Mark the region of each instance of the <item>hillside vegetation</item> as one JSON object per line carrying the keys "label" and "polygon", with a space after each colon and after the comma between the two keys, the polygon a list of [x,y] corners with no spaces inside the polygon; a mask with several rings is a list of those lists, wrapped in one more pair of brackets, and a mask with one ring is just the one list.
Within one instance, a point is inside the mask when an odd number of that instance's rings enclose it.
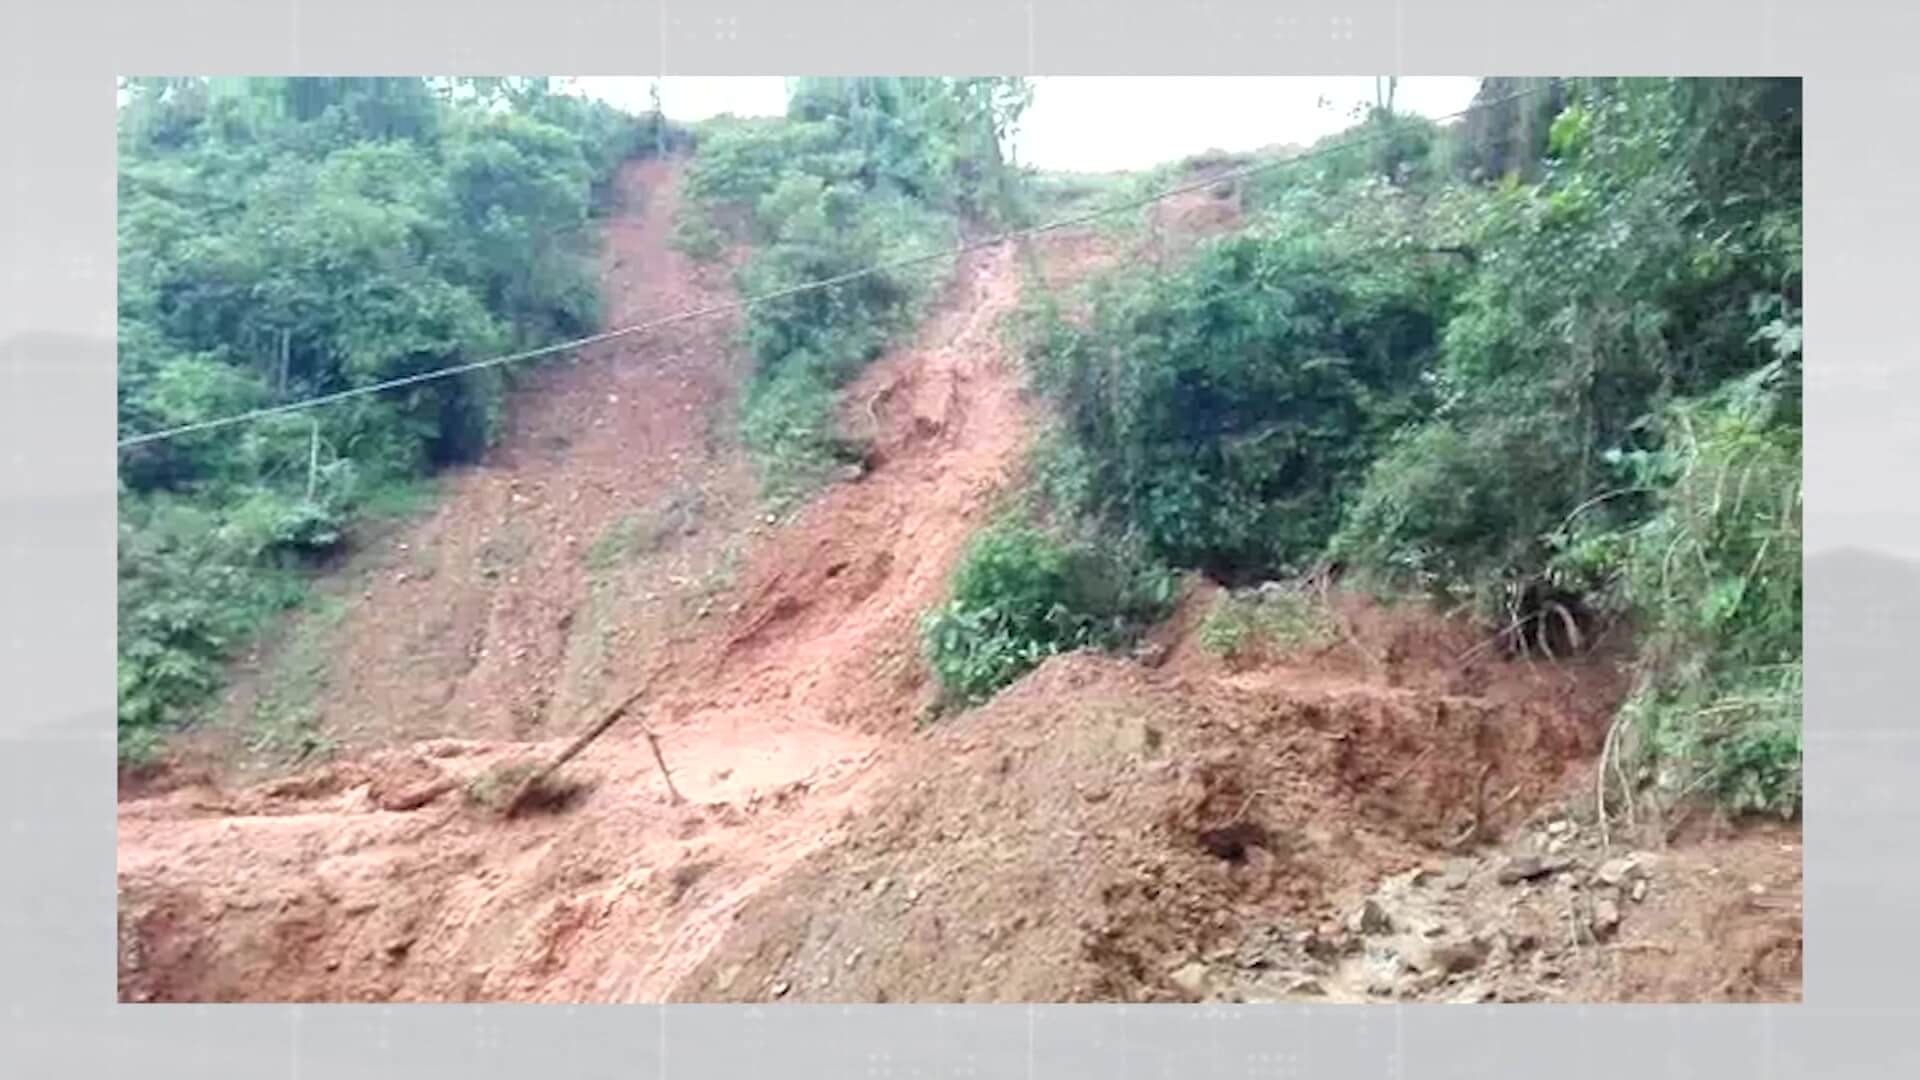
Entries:
{"label": "hillside vegetation", "polygon": [[[976,539],[923,628],[924,654],[949,706],[975,705],[1060,651],[1123,647],[1171,608],[1178,574],[1194,570],[1232,588],[1326,571],[1385,594],[1474,614],[1509,655],[1560,658],[1614,635],[1633,641],[1637,683],[1608,747],[1618,793],[1711,794],[1733,809],[1797,814],[1800,795],[1800,552],[1801,183],[1799,82],[1791,79],[1487,79],[1471,116],[1444,126],[1377,106],[1337,137],[1269,157],[1198,159],[1136,178],[1040,176],[1002,157],[1032,94],[1022,79],[795,79],[787,117],[714,120],[689,133],[549,91],[542,80],[134,80],[120,118],[121,435],[337,391],[573,336],[597,327],[588,228],[622,159],[695,142],[675,241],[698,258],[736,258],[744,338],[750,365],[736,427],[776,510],[869,463],[864,433],[841,422],[840,390],[915,324],[969,238],[1139,197],[1208,169],[1252,168],[1219,184],[1245,225],[1161,262],[1123,266],[1070,296],[1031,288],[1014,329],[1032,392],[1049,416],[1020,494]],[[121,455],[120,723],[123,751],[138,759],[159,732],[191,721],[218,685],[222,663],[372,516],[398,509],[437,466],[474,458],[494,437],[509,370],[488,369],[339,405],[139,446]],[[1209,634],[1223,650],[1263,621],[1321,632],[1311,612],[1224,608]]]}
{"label": "hillside vegetation", "polygon": [[[1381,110],[1297,160],[1245,180],[1249,225],[1166,268],[1132,267],[1100,282],[1082,319],[1051,295],[1031,306],[1022,328],[1033,384],[1053,405],[1058,424],[1036,463],[1032,520],[1065,537],[1096,523],[1102,550],[1131,552],[1135,570],[1196,569],[1230,585],[1286,576],[1328,563],[1379,590],[1475,611],[1511,653],[1567,655],[1620,625],[1638,634],[1638,688],[1623,713],[1616,753],[1671,797],[1710,790],[1736,809],[1798,812],[1800,745],[1800,366],[1801,242],[1799,89],[1795,80],[1583,80],[1533,84],[1488,80],[1474,121],[1446,128]],[[1028,528],[982,541],[929,639],[936,672],[970,700],[1026,671],[1042,656],[1087,642],[1079,627],[1116,609],[1052,586],[1067,542]]]}
{"label": "hillside vegetation", "polygon": [[[180,79],[129,79],[119,116],[119,432],[124,437],[372,384],[580,335],[598,327],[590,224],[618,164],[681,136],[598,103],[550,92],[546,79]],[[357,524],[418,502],[418,484],[438,466],[472,459],[494,439],[511,368],[489,368],[319,409],[132,446],[119,457],[119,729],[123,757],[146,758],[158,733],[196,719],[220,684],[223,664],[269,617],[301,601],[310,571],[346,547]]]}
{"label": "hillside vegetation", "polygon": [[1016,210],[1010,172],[998,151],[1029,101],[1026,86],[1017,79],[808,78],[795,80],[787,118],[743,121],[726,117],[704,126],[688,180],[688,212],[679,225],[682,247],[695,255],[716,256],[725,242],[745,243],[753,253],[737,275],[742,296],[761,297],[882,265],[888,268],[830,287],[781,296],[748,311],[745,338],[754,368],[740,417],[741,438],[758,459],[767,494],[779,503],[802,497],[838,466],[858,464],[864,450],[833,422],[834,392],[915,321],[931,291],[951,269],[951,260],[937,257],[959,245],[967,228],[1005,224]]}

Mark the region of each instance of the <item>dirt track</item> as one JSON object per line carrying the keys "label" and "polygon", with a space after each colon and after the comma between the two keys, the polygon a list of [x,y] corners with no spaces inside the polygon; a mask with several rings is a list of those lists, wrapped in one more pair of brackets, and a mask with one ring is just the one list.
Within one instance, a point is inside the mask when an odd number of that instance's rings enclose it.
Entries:
{"label": "dirt track", "polygon": [[[872,425],[880,455],[870,474],[832,486],[786,522],[760,518],[743,462],[724,436],[736,382],[727,321],[696,322],[544,374],[517,401],[501,451],[453,479],[438,511],[360,562],[327,668],[321,727],[344,748],[335,764],[262,784],[204,778],[124,800],[119,816],[123,1000],[1168,1000],[1212,997],[1797,998],[1798,832],[1702,840],[1666,860],[1607,942],[1497,936],[1626,884],[1594,884],[1599,856],[1522,883],[1494,883],[1500,855],[1443,851],[1485,781],[1508,799],[1489,824],[1520,840],[1547,826],[1557,795],[1577,790],[1620,686],[1604,657],[1562,668],[1456,663],[1467,629],[1347,603],[1358,645],[1231,671],[1185,640],[1198,596],[1162,632],[1171,656],[1162,667],[1085,656],[1057,659],[994,702],[920,739],[911,722],[930,696],[914,635],[965,541],[1018,464],[1033,424],[998,334],[1021,288],[1018,256],[1003,248],[967,258],[914,341],[877,362],[846,395],[849,425]],[[666,246],[678,179],[667,165],[631,166],[603,267],[612,324],[724,297],[721,271],[695,268]],[[409,812],[380,809],[423,784],[554,751],[593,711],[645,684],[644,711],[690,804],[672,805],[634,724],[618,727],[567,768],[569,801],[505,823],[456,793]],[[1429,897],[1429,882],[1386,898],[1420,941],[1340,927],[1382,879],[1451,858],[1479,869]],[[1109,237],[1055,234],[1038,252],[1048,283],[1067,283],[1125,254]],[[1169,207],[1151,240],[1230,226],[1227,206],[1200,195]],[[1457,937],[1485,955],[1439,980],[1395,960]],[[1555,831],[1556,858],[1583,854],[1591,829]]]}

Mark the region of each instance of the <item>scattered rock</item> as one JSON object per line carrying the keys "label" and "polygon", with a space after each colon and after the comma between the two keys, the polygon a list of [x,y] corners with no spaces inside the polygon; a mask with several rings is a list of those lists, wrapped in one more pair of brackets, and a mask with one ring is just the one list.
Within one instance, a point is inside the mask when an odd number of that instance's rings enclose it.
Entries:
{"label": "scattered rock", "polygon": [[1500,996],[1498,992],[1491,988],[1474,982],[1462,988],[1454,995],[1451,1001],[1457,1004],[1472,1004],[1499,1000]]}
{"label": "scattered rock", "polygon": [[1571,864],[1565,857],[1546,857],[1524,853],[1510,856],[1496,873],[1496,879],[1500,884],[1509,885],[1532,880],[1561,871]]}
{"label": "scattered rock", "polygon": [[1596,938],[1606,938],[1619,926],[1621,914],[1617,903],[1611,899],[1601,899],[1595,905],[1592,920],[1592,925]]}
{"label": "scattered rock", "polygon": [[1547,826],[1547,831],[1550,836],[1557,837],[1565,837],[1573,831],[1573,827],[1571,823],[1563,819],[1554,821]]}
{"label": "scattered rock", "polygon": [[1374,898],[1368,898],[1349,918],[1347,926],[1352,933],[1363,935],[1384,934],[1392,932],[1393,922],[1385,909]]}
{"label": "scattered rock", "polygon": [[1638,903],[1643,902],[1650,886],[1646,878],[1638,878],[1631,883],[1630,896],[1633,902]]}
{"label": "scattered rock", "polygon": [[1312,976],[1304,975],[1295,975],[1286,982],[1284,992],[1288,994],[1299,995],[1325,996],[1326,992],[1321,982]]}
{"label": "scattered rock", "polygon": [[1244,970],[1273,969],[1280,962],[1294,956],[1309,954],[1314,935],[1310,932],[1290,936],[1279,926],[1267,924],[1252,929],[1244,936],[1236,950],[1224,950],[1222,961],[1230,960]]}
{"label": "scattered rock", "polygon": [[1401,942],[1400,954],[1404,963],[1415,971],[1445,975],[1471,970],[1479,966],[1487,956],[1489,949],[1487,942],[1477,937],[1435,939],[1411,938]]}
{"label": "scattered rock", "polygon": [[1646,878],[1646,871],[1639,857],[1632,855],[1606,860],[1597,871],[1598,880],[1609,886],[1618,886],[1627,881]]}
{"label": "scattered rock", "polygon": [[785,981],[779,981],[772,988],[772,997],[777,999],[785,996],[788,992],[790,988],[790,984]]}
{"label": "scattered rock", "polygon": [[1448,861],[1441,878],[1442,884],[1450,890],[1458,890],[1463,888],[1470,882],[1475,866],[1474,860],[1459,858]]}
{"label": "scattered rock", "polygon": [[1208,979],[1208,968],[1203,964],[1196,961],[1185,964],[1173,971],[1171,980],[1183,993],[1196,998],[1205,995]]}

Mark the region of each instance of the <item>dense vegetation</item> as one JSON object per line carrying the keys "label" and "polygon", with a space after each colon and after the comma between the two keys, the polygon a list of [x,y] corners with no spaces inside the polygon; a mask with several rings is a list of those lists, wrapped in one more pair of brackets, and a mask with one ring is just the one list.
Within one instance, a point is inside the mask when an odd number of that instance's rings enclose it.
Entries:
{"label": "dense vegetation", "polygon": [[[1049,297],[1027,314],[1025,333],[1035,384],[1055,406],[1059,425],[1036,463],[1036,489],[1051,521],[1094,522],[1140,551],[1133,565],[1196,568],[1230,583],[1285,575],[1328,560],[1381,589],[1416,592],[1477,609],[1517,649],[1565,654],[1622,616],[1640,631],[1640,675],[1617,756],[1656,774],[1669,795],[1711,789],[1736,808],[1798,811],[1800,747],[1800,112],[1797,80],[1488,80],[1473,118],[1445,129],[1379,108],[1348,132],[1248,184],[1249,225],[1170,268],[1121,271],[1094,291],[1089,317],[1069,320]],[[970,586],[975,634],[936,636],[935,660],[989,646],[1010,659],[986,676],[960,665],[949,683],[974,698],[1019,674],[1094,613],[1041,589],[990,547],[1006,596]],[[1010,614],[1038,610],[1040,592],[1056,607],[1042,624]],[[1030,538],[1036,568],[1052,566],[1058,553]]]}
{"label": "dense vegetation", "polygon": [[[1128,267],[1097,282],[1076,316],[1063,296],[1036,295],[1018,324],[1034,388],[1053,412],[1021,500],[970,546],[946,603],[925,617],[925,650],[951,705],[978,702],[1052,653],[1119,644],[1166,611],[1176,570],[1198,570],[1233,586],[1337,566],[1372,587],[1477,610],[1510,649],[1565,655],[1622,622],[1635,632],[1639,680],[1611,753],[1627,786],[1650,776],[1668,796],[1710,791],[1734,808],[1797,812],[1800,774],[1800,112],[1797,80],[1487,80],[1476,112],[1446,128],[1378,106],[1349,130],[1243,184],[1247,226],[1161,266]],[[587,227],[622,159],[681,141],[682,134],[525,80],[131,80],[120,129],[120,428],[122,436],[358,386],[575,335],[596,325]],[[1182,169],[1094,183],[1022,176],[1001,154],[1029,99],[1021,79],[796,79],[786,118],[704,124],[688,178],[679,242],[704,257],[744,243],[739,291],[753,298],[886,265],[830,287],[785,294],[747,309],[740,433],[776,503],[801,497],[866,448],[836,421],[835,394],[913,321],[966,237],[1176,178]],[[120,728],[128,755],[203,708],[234,646],[302,595],[306,576],[440,465],[473,457],[493,438],[508,372],[500,368],[130,449],[121,455]],[[1225,601],[1207,620],[1207,644],[1225,653],[1326,632],[1300,593],[1271,590]]]}
{"label": "dense vegetation", "polygon": [[[135,79],[124,84],[119,127],[119,430],[122,437],[359,386],[574,336],[596,326],[596,296],[589,269],[590,215],[609,198],[615,166],[666,141],[669,131],[600,104],[553,92],[544,80],[300,79]],[[238,642],[303,595],[307,569],[347,544],[356,522],[397,505],[435,466],[472,457],[492,439],[509,371],[492,368],[315,411],[132,446],[120,456],[119,725],[123,754],[140,757],[160,730],[192,719],[218,684],[220,666]]]}
{"label": "dense vegetation", "polygon": [[1013,205],[1012,174],[1001,158],[1001,147],[1027,104],[1030,91],[1019,79],[808,78],[793,81],[788,117],[746,121],[724,118],[706,126],[689,173],[687,213],[680,225],[681,244],[696,255],[715,255],[726,240],[749,243],[752,254],[737,276],[742,296],[757,297],[885,264],[925,257],[923,262],[868,274],[828,288],[795,293],[748,309],[744,336],[754,366],[741,409],[741,435],[759,463],[766,491],[778,501],[802,496],[833,470],[860,459],[859,433],[841,432],[833,417],[834,393],[907,325],[951,261],[934,257],[956,246],[969,228],[1003,221]]}

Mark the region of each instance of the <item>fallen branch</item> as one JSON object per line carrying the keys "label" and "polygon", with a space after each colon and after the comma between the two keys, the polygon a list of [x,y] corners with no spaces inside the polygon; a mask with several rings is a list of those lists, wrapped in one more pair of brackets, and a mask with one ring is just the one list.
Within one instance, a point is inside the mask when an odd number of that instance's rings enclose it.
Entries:
{"label": "fallen branch", "polygon": [[[1621,725],[1626,716],[1626,710],[1621,710],[1616,713],[1605,735],[1601,754],[1596,772],[1596,809],[1603,853],[1610,849],[1609,815],[1607,809],[1605,791],[1609,761],[1613,756],[1613,748],[1619,737]],[[1624,797],[1628,800],[1630,828],[1634,824],[1631,806],[1632,794],[1624,776],[1620,775]],[[1613,763],[1617,772],[1620,765],[1616,759]]]}
{"label": "fallen branch", "polygon": [[1436,744],[1430,743],[1412,762],[1386,785],[1387,790],[1396,789],[1407,780],[1418,767],[1422,763],[1431,755]]}
{"label": "fallen branch", "polygon": [[1523,788],[1523,784],[1517,784],[1495,804],[1491,810],[1482,815],[1476,814],[1476,821],[1447,844],[1450,849],[1458,850],[1477,839],[1484,826],[1484,820],[1496,815],[1516,798]]}
{"label": "fallen branch", "polygon": [[1527,626],[1539,618],[1539,613],[1522,617],[1515,618],[1492,635],[1466,651],[1455,659],[1456,666],[1463,666],[1474,657],[1488,649],[1507,641],[1518,641],[1523,651],[1525,647],[1524,632]]}
{"label": "fallen branch", "polygon": [[[502,816],[511,817],[546,779],[616,723],[646,692],[644,687],[625,698],[579,736],[552,760],[529,775],[503,807]],[[643,727],[643,733],[647,739],[673,800],[677,803],[685,801],[673,784],[670,773],[659,748],[657,738],[650,728]]]}
{"label": "fallen branch", "polygon": [[1484,794],[1486,782],[1493,768],[1493,763],[1487,762],[1481,768],[1476,778],[1472,821],[1467,830],[1454,839],[1448,846],[1457,850],[1478,839],[1484,827]]}
{"label": "fallen branch", "polygon": [[396,812],[407,812],[421,808],[459,787],[462,783],[458,778],[446,777],[409,792],[401,794],[381,804],[381,809]]}

